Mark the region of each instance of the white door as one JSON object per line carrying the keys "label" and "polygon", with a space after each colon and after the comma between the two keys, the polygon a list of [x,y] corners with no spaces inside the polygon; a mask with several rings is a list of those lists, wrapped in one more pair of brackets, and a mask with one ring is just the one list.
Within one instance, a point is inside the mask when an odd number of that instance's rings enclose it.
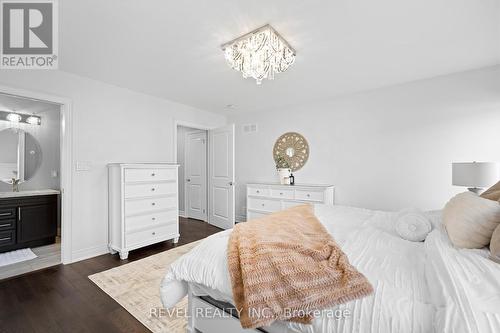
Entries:
{"label": "white door", "polygon": [[207,166],[207,135],[206,131],[197,131],[195,132],[190,132],[186,134],[185,151],[185,197],[186,213],[187,217],[207,221]]}
{"label": "white door", "polygon": [[209,212],[209,223],[224,229],[233,228],[235,221],[235,202],[234,179],[234,124],[209,131]]}

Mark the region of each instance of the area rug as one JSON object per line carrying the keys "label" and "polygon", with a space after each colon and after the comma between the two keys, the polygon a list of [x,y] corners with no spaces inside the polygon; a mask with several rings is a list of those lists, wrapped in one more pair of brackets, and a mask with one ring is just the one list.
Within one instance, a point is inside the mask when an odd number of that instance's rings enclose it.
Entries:
{"label": "area rug", "polygon": [[183,314],[187,314],[187,297],[178,303],[175,310],[164,312],[161,302],[159,290],[161,281],[165,274],[168,265],[196,246],[201,241],[197,241],[127,264],[89,276],[92,281],[117,302],[152,332],[158,333],[162,332],[175,333],[179,332],[186,333],[187,319]]}
{"label": "area rug", "polygon": [[16,250],[8,252],[2,253],[0,253],[0,267],[9,265],[37,258],[37,254],[36,256],[29,248],[25,248],[25,249]]}

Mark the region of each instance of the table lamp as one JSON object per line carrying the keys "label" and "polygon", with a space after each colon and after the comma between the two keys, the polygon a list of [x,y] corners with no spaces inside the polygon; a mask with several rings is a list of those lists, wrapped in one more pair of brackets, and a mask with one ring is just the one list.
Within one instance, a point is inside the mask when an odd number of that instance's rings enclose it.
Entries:
{"label": "table lamp", "polygon": [[468,187],[469,191],[479,194],[485,188],[490,186],[498,181],[500,177],[499,164],[494,162],[468,162],[464,163],[452,163],[452,185]]}

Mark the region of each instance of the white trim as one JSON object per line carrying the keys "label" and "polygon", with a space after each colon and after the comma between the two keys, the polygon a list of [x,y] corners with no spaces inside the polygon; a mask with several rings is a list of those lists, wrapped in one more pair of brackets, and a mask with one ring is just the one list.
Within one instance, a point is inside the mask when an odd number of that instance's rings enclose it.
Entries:
{"label": "white trim", "polygon": [[63,265],[73,262],[72,243],[72,195],[73,191],[72,184],[72,177],[73,173],[72,166],[73,136],[72,100],[67,98],[49,94],[5,86],[0,86],[0,93],[16,97],[25,98],[53,103],[60,105],[61,119],[60,128],[61,158],[60,164],[61,172],[61,221],[61,257]]}
{"label": "white trim", "polygon": [[180,211],[178,213],[180,217],[187,218],[186,213],[185,215],[185,211],[178,210]]}
{"label": "white trim", "polygon": [[77,250],[72,254],[72,260],[73,263],[79,261],[95,257],[101,255],[110,253],[108,247],[105,243],[104,245],[99,245],[83,249]]}

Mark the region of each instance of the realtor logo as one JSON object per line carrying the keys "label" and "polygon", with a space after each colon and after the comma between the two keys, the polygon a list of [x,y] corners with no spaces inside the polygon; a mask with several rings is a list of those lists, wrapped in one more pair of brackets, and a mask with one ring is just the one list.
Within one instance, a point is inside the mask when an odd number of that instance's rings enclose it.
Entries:
{"label": "realtor logo", "polygon": [[28,2],[24,1],[0,0],[1,16],[2,20],[1,27],[2,31],[1,54],[0,68],[5,69],[57,69],[58,63],[58,48],[57,40],[58,34],[57,17],[57,5],[56,0],[33,0]]}

